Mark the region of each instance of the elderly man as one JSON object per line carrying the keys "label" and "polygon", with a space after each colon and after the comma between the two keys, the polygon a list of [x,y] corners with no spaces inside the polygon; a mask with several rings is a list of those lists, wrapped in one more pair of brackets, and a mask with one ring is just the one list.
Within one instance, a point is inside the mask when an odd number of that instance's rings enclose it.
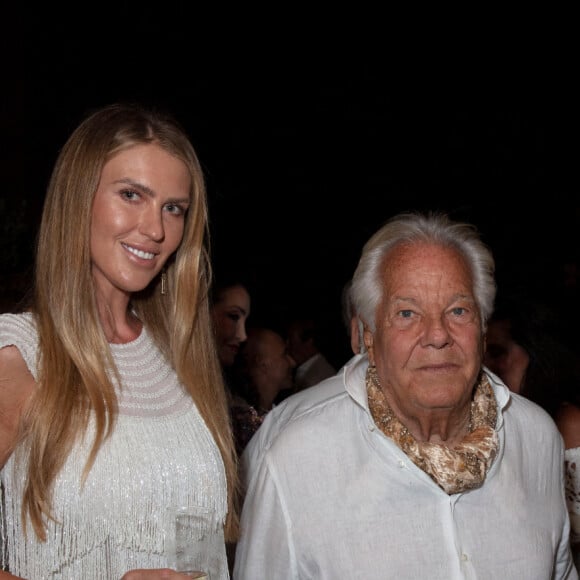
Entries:
{"label": "elderly man", "polygon": [[569,545],[569,522],[563,491],[563,442],[552,420],[540,407],[510,391],[482,365],[486,322],[492,311],[495,294],[494,259],[472,226],[452,221],[443,214],[403,214],[388,221],[365,245],[351,284],[354,307],[364,325],[363,339],[367,353],[355,356],[336,376],[285,401],[270,413],[242,457],[247,486],[239,541],[233,579],[317,579],[362,578],[369,580],[428,578],[432,580],[475,578],[511,580],[577,579]]}

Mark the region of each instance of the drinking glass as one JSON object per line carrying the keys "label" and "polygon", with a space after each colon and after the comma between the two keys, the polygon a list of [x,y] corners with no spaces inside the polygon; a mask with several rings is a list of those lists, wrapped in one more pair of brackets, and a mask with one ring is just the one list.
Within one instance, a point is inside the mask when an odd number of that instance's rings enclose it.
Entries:
{"label": "drinking glass", "polygon": [[202,580],[211,580],[212,556],[219,553],[219,544],[221,537],[218,532],[213,510],[200,506],[179,506],[170,508],[169,527],[167,541],[170,565],[180,572],[189,574],[191,578]]}

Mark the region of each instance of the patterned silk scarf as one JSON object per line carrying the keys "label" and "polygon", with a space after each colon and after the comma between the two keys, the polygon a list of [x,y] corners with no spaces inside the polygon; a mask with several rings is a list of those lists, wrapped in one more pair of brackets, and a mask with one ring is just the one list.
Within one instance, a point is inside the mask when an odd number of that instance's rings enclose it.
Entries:
{"label": "patterned silk scarf", "polygon": [[497,452],[498,438],[495,428],[497,413],[497,406],[493,392],[486,375],[482,373],[471,404],[468,433],[458,445],[451,449],[442,444],[437,444],[416,441],[407,428],[400,422],[391,409],[381,388],[375,367],[369,365],[366,376],[366,384],[371,414],[376,424],[386,436],[392,439],[418,467],[425,472],[449,495],[479,487],[483,482]]}

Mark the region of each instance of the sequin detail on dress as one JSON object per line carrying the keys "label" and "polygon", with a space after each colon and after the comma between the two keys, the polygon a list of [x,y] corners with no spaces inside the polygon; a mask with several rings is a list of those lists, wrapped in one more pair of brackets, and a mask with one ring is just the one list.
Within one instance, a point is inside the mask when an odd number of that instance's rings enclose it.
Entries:
{"label": "sequin detail on dress", "polygon": [[[118,389],[119,413],[113,434],[103,445],[84,487],[80,486],[81,476],[92,441],[91,434],[74,447],[54,485],[54,513],[56,520],[47,522],[47,543],[38,542],[33,532],[24,538],[20,514],[24,480],[13,455],[2,469],[1,478],[4,488],[4,504],[0,506],[0,565],[21,577],[34,579],[55,578],[62,580],[109,580],[121,577],[128,570],[138,568],[161,568],[169,565],[165,539],[169,523],[168,506],[189,504],[210,507],[220,521],[224,522],[227,506],[227,491],[224,467],[216,444],[196,407],[179,382],[174,372],[145,329],[136,340],[126,344],[112,344],[111,349],[122,383],[122,388]],[[38,373],[35,365],[38,339],[31,315],[0,315],[0,346],[17,345],[34,377]],[[228,578],[225,543],[220,553],[216,552],[212,568],[212,579],[224,580]]]}

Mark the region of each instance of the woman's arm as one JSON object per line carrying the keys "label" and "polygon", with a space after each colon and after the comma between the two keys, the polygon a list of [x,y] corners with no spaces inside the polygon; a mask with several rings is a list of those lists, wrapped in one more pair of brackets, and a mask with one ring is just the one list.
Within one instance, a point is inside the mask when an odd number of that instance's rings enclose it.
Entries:
{"label": "woman's arm", "polygon": [[19,430],[22,414],[31,395],[35,388],[35,382],[25,363],[18,349],[14,346],[8,346],[0,349],[0,469],[3,467],[13,450]]}

